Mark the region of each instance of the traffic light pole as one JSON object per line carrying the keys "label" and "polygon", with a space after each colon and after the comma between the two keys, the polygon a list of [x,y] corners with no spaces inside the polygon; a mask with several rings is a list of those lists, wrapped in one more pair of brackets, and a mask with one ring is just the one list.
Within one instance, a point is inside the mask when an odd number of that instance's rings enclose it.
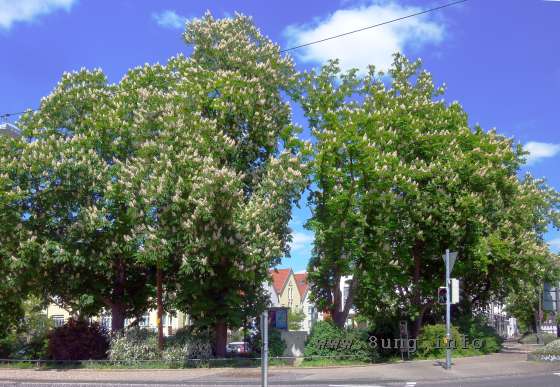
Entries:
{"label": "traffic light pole", "polygon": [[262,356],[261,365],[261,387],[268,387],[268,351],[269,353],[268,344],[268,311],[266,308],[261,315],[261,327],[260,325],[262,337],[261,358]]}
{"label": "traffic light pole", "polygon": [[446,364],[445,369],[451,369],[451,338],[450,309],[451,305],[450,288],[450,260],[449,249],[446,249],[445,262],[445,269],[446,273],[445,277],[446,289],[446,339]]}

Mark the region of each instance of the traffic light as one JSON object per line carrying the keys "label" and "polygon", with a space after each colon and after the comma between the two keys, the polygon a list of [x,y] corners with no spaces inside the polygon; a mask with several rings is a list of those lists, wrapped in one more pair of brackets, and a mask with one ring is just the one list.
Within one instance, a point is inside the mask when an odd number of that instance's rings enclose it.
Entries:
{"label": "traffic light", "polygon": [[439,287],[438,290],[438,303],[441,304],[446,304],[447,300],[447,291],[446,287]]}

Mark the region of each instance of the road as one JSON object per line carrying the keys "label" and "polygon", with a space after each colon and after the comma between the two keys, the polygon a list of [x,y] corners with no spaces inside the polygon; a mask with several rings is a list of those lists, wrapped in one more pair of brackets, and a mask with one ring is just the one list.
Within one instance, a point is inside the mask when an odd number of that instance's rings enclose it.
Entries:
{"label": "road", "polygon": [[[283,384],[269,383],[270,386],[279,387],[283,386],[288,387],[300,386],[301,387],[398,387],[426,387],[430,386],[437,387],[525,387],[529,386],[548,387],[556,387],[560,386],[560,374],[549,373],[551,374],[517,376],[511,377],[506,376],[497,378],[482,378],[467,380],[458,380],[441,382],[433,381],[410,381],[406,382],[402,381],[397,382],[393,381],[377,382],[373,380],[369,382],[357,383],[353,382],[349,383],[307,383],[301,384],[295,381],[288,384],[282,383]],[[190,387],[199,386],[203,387],[216,386],[224,387],[227,386],[257,386],[261,384],[256,380],[246,381],[241,380],[237,381],[217,383],[211,381],[207,383],[202,382],[191,383],[189,382],[180,384],[174,383],[143,382],[135,383],[110,382],[102,383],[72,382],[54,382],[56,383],[38,381],[28,382],[23,381],[13,382],[7,382],[0,381],[0,386],[13,387],[69,387],[73,386],[82,387],[151,387],[155,386],[174,387]]]}
{"label": "road", "polygon": [[[526,354],[498,354],[478,357],[455,359],[452,370],[444,370],[436,360],[404,362],[353,367],[308,368],[296,367],[271,367],[269,377],[269,386],[354,387],[414,387],[418,386],[453,387],[463,386],[468,387],[524,387],[531,386],[535,387],[560,386],[560,364],[526,361]],[[201,368],[181,370],[104,370],[82,369],[50,370],[34,370],[0,369],[0,386],[27,387],[104,387],[189,386],[260,386],[260,370],[253,368]]]}

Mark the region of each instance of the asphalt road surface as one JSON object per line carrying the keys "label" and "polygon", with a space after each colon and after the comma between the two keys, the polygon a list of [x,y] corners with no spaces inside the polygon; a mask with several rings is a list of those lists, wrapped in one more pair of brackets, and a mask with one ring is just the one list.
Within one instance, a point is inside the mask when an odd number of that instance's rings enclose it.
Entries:
{"label": "asphalt road surface", "polygon": [[[269,386],[358,387],[414,387],[419,386],[452,387],[554,387],[560,387],[560,364],[528,361],[526,354],[502,354],[456,359],[451,370],[444,370],[438,361],[430,360],[348,367],[307,368],[303,367],[275,367],[270,369],[269,378]],[[198,386],[260,386],[260,369],[250,368],[198,368],[200,369],[154,370],[145,369],[131,370],[69,369],[0,369],[0,386],[21,387],[95,387]]]}
{"label": "asphalt road surface", "polygon": [[[425,386],[442,387],[530,387],[560,387],[560,372],[542,374],[475,378],[469,378],[457,380],[435,381],[378,381],[348,382],[350,383],[319,381],[301,384],[296,381],[278,383],[269,383],[269,386],[282,387],[280,386],[323,387],[421,387]],[[52,382],[35,380],[31,381],[0,381],[0,386],[13,387],[69,387],[73,386],[82,387],[150,387],[154,386],[175,387],[190,387],[199,386],[203,387],[216,386],[259,386],[260,382],[256,380],[237,380],[219,382],[213,381],[205,382],[200,380],[194,383],[188,382],[179,384],[167,382],[163,383],[150,381],[144,383],[140,381],[133,383],[114,382],[108,381],[102,383],[92,382]]]}

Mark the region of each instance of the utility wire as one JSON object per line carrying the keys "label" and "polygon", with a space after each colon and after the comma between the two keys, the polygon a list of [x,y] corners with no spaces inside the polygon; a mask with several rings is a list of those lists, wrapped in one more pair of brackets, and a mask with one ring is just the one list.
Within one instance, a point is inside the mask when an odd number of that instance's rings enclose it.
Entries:
{"label": "utility wire", "polygon": [[[358,29],[335,35],[318,40],[302,44],[288,48],[280,50],[279,53],[284,53],[312,45],[320,43],[338,38],[360,32],[410,18],[425,14],[463,3],[467,2],[469,0],[459,0],[436,7],[397,18]],[[29,109],[24,111],[1,114],[0,116],[0,120],[6,120],[8,117],[23,114],[27,112],[33,112],[41,110],[38,108],[36,109]]]}
{"label": "utility wire", "polygon": [[280,50],[280,53],[284,53],[293,50],[320,43],[330,40],[345,36],[370,29],[378,27],[399,21],[417,16],[438,10],[463,3],[467,2],[469,0],[460,0],[453,2],[449,3],[433,8],[418,12],[387,21],[365,27],[351,31],[332,36],[315,41],[310,42],[292,47],[286,49]]}

